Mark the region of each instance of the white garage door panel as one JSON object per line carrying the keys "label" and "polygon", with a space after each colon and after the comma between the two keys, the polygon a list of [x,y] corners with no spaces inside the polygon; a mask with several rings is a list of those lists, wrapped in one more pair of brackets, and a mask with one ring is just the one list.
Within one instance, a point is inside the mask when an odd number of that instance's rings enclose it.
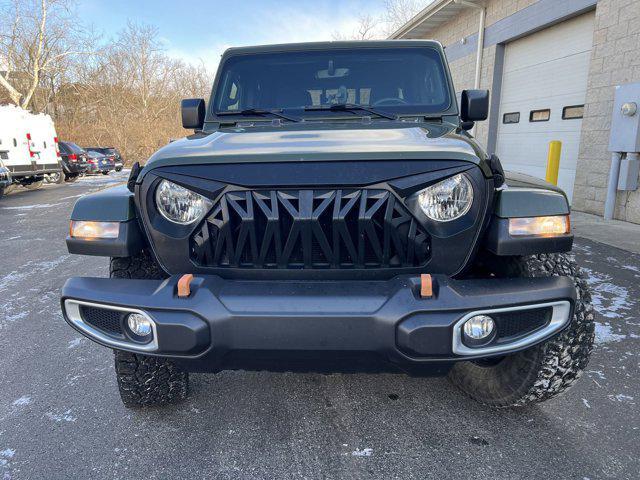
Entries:
{"label": "white garage door panel", "polygon": [[[533,175],[541,178],[545,178],[548,145],[551,140],[562,140],[561,168],[559,174],[559,185],[571,198],[579,147],[582,120],[562,120],[563,107],[584,104],[592,43],[594,14],[592,12],[559,24],[508,44],[505,51],[497,145],[497,152],[506,169]],[[551,116],[548,122],[530,122],[529,117],[531,110],[551,109]],[[520,122],[516,124],[502,124],[503,113],[520,112]]]}

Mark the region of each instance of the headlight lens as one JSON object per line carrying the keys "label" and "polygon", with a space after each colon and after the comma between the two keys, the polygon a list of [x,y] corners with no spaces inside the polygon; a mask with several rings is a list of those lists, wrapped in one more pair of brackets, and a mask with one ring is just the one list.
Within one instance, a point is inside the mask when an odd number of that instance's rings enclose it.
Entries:
{"label": "headlight lens", "polygon": [[166,180],[162,180],[156,190],[155,196],[157,208],[163,217],[172,222],[185,225],[190,224],[202,218],[211,207],[212,203],[209,199],[176,184]]}
{"label": "headlight lens", "polygon": [[468,212],[473,202],[473,188],[471,183],[464,174],[458,174],[431,186],[423,190],[419,193],[419,204],[426,216],[432,220],[444,222],[451,221],[461,217]]}

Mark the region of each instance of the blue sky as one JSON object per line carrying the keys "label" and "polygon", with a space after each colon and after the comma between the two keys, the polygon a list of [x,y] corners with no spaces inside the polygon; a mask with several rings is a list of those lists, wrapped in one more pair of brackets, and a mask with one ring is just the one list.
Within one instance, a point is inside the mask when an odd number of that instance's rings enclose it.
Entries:
{"label": "blue sky", "polygon": [[122,29],[128,20],[157,26],[162,45],[170,55],[197,63],[201,58],[210,69],[215,67],[222,52],[226,47],[258,44],[303,41],[330,40],[334,31],[351,32],[356,28],[358,16],[363,14],[380,15],[383,11],[383,0],[203,0],[196,2],[161,0],[80,0],[78,11],[81,18],[108,37]]}

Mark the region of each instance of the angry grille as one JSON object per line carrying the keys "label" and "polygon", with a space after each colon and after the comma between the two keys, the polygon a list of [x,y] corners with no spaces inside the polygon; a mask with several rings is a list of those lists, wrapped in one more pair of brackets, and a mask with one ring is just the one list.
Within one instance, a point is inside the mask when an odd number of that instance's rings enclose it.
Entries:
{"label": "angry grille", "polygon": [[374,189],[332,190],[265,190],[228,192],[221,196],[203,223],[190,238],[191,259],[199,266],[268,269],[344,269],[355,268],[368,269],[412,267],[423,266],[430,258],[430,237],[402,203],[387,190]]}

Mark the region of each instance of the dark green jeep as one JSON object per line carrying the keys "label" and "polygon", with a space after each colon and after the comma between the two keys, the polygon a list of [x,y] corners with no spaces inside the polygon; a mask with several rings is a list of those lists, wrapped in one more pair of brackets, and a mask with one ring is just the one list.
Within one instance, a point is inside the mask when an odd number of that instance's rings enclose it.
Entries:
{"label": "dark green jeep", "polygon": [[207,107],[202,99],[182,101],[183,126],[196,133],[159,149],[142,168],[134,166],[128,184],[81,198],[74,208],[68,246],[70,253],[111,257],[110,278],[70,278],[64,286],[61,301],[65,319],[75,329],[100,344],[113,349],[120,392],[125,405],[133,407],[179,401],[188,394],[188,372],[232,369],[317,372],[398,371],[414,375],[445,374],[469,396],[492,406],[518,406],[551,398],[570,386],[585,368],[592,348],[594,329],[589,291],[568,251],[572,248],[567,197],[558,188],[529,177],[505,175],[496,156],[488,156],[467,132],[488,114],[488,91],[464,90],[457,100],[441,44],[430,41],[379,41],[299,44],[228,49],[222,59]]}

